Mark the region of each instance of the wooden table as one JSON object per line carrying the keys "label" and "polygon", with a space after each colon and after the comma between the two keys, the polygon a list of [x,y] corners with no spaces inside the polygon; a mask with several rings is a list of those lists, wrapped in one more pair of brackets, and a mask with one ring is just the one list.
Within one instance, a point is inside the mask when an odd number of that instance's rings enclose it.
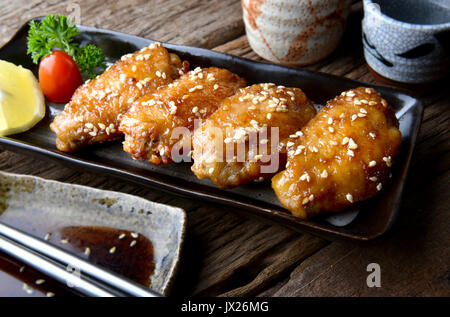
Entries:
{"label": "wooden table", "polygon": [[[4,150],[0,151],[0,169],[9,172],[37,175],[45,178],[134,194],[154,201],[180,206],[188,212],[188,231],[182,263],[172,294],[178,295],[237,296],[450,296],[450,254],[449,137],[450,93],[448,86],[424,96],[425,112],[401,209],[400,218],[392,230],[384,237],[371,243],[360,245],[343,241],[329,241],[307,234],[302,234],[273,223],[268,223],[258,218],[250,218],[236,210],[229,210],[219,206],[177,197],[148,188],[144,188],[106,176],[83,173]],[[61,0],[43,1],[7,1],[0,8],[0,44],[5,43],[20,26],[30,18],[51,13],[70,14],[80,9],[81,24],[115,30],[161,41],[203,47],[256,60],[261,60],[249,46],[245,35],[240,0],[162,0],[158,1],[140,0],[80,0],[75,3]],[[357,3],[353,5],[344,39],[335,53],[324,61],[305,68],[368,82],[373,81],[363,57],[360,35],[361,4]],[[369,288],[366,283],[368,263],[379,263],[381,270],[381,287]]]}

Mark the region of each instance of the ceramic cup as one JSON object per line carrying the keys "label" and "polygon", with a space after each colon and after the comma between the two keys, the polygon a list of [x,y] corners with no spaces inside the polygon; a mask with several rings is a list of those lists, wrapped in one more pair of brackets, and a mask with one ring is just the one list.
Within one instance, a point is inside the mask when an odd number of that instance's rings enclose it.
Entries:
{"label": "ceramic cup", "polygon": [[450,73],[450,0],[364,0],[364,18],[362,22],[362,33],[365,59],[370,67],[377,73],[387,79],[402,83],[413,84],[429,83],[445,76]]}
{"label": "ceramic cup", "polygon": [[323,59],[335,50],[341,40],[349,11],[351,0],[242,0],[243,16],[249,43],[253,50],[264,59],[280,64],[297,66],[311,64]]}

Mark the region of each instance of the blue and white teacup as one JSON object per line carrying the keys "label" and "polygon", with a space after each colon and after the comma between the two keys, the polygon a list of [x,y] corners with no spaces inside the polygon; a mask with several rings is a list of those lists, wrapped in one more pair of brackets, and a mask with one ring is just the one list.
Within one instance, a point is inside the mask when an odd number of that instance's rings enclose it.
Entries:
{"label": "blue and white teacup", "polygon": [[375,72],[384,77],[397,82],[412,84],[429,83],[442,78],[450,73],[450,0],[364,0],[364,18],[362,24],[362,33],[365,58],[368,64]]}

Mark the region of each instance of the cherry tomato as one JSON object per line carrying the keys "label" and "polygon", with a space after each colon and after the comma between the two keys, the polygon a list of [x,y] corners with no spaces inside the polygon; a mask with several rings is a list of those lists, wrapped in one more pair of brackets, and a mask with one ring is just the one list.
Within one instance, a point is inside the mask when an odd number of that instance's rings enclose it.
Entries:
{"label": "cherry tomato", "polygon": [[49,55],[41,60],[39,67],[39,77],[40,85],[44,94],[50,101],[60,103],[67,103],[71,98],[74,92],[82,83],[82,77],[78,67],[72,57],[63,51],[55,50]]}

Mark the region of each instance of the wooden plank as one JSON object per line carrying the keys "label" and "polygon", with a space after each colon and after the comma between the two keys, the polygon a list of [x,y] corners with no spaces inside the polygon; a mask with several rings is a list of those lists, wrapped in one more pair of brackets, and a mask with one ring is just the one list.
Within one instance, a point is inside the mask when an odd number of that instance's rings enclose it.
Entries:
{"label": "wooden plank", "polygon": [[244,33],[240,0],[191,0],[187,1],[181,0],[154,0],[150,1],[144,0],[101,1],[81,0],[75,2],[59,0],[49,1],[29,0],[21,0],[17,1],[6,1],[0,8],[0,45],[4,44],[18,28],[31,18],[52,13],[69,15],[80,11],[80,24],[118,31],[164,42],[210,48],[231,40]]}

